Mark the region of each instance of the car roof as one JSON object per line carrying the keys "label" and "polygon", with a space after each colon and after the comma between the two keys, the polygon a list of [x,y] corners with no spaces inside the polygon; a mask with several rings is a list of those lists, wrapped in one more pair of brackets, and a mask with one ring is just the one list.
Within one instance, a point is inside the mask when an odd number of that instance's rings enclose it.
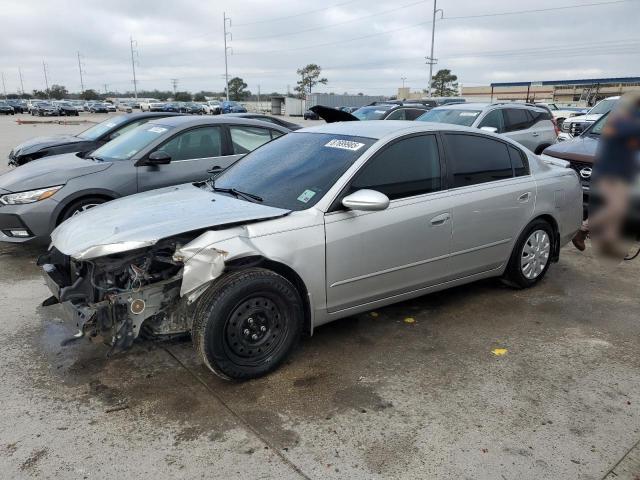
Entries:
{"label": "car roof", "polygon": [[167,126],[179,127],[204,125],[227,124],[235,124],[253,126],[258,126],[279,129],[283,131],[290,131],[288,129],[276,124],[253,119],[224,115],[213,117],[192,116],[186,115],[183,116],[177,115],[157,119],[159,120],[151,122]]}
{"label": "car roof", "polygon": [[523,108],[544,110],[547,111],[548,107],[540,104],[536,105],[528,103],[518,102],[495,102],[491,103],[485,102],[468,102],[464,103],[458,103],[446,104],[433,108],[439,110],[447,109],[464,110],[483,110],[492,107],[497,106],[515,108]]}
{"label": "car roof", "polygon": [[365,121],[357,121],[337,122],[304,128],[293,133],[317,133],[365,137],[375,139],[381,139],[389,135],[404,131],[408,133],[415,132],[450,131],[461,131],[473,133],[478,133],[479,129],[449,124],[445,124],[429,122],[421,122],[401,120],[369,120]]}

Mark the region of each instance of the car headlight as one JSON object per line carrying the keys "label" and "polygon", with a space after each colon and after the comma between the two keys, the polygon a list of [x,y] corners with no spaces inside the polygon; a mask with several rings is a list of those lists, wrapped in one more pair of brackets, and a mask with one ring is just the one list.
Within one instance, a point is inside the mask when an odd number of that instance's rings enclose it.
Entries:
{"label": "car headlight", "polygon": [[0,203],[7,205],[14,205],[34,203],[48,198],[55,194],[58,190],[62,188],[62,185],[58,186],[50,187],[47,188],[23,192],[7,194],[0,197]]}

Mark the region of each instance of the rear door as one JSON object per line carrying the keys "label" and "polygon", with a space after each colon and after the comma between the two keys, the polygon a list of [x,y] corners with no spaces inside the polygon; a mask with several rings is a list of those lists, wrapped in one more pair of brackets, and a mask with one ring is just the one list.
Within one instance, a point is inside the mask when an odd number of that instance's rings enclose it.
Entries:
{"label": "rear door", "polygon": [[505,120],[505,135],[521,144],[533,152],[538,144],[537,138],[540,134],[537,132],[531,131],[530,128],[533,124],[533,118],[526,108],[507,108],[503,109]]}
{"label": "rear door", "polygon": [[454,278],[464,277],[498,268],[508,260],[516,238],[532,216],[535,202],[536,188],[523,152],[510,144],[487,136],[453,132],[444,134],[450,185],[452,218],[452,242],[451,273]]}
{"label": "rear door", "polygon": [[171,155],[171,162],[166,165],[139,165],[138,170],[138,185],[139,191],[143,191],[172,185],[205,180],[211,175],[207,172],[212,168],[218,166],[222,169],[227,167],[236,161],[237,157],[228,154],[230,153],[224,125],[198,127],[180,132],[158,147],[153,151],[163,151]]}
{"label": "rear door", "polygon": [[372,189],[386,194],[391,200],[387,210],[371,212],[348,210],[341,206],[325,215],[327,296],[328,310],[334,312],[411,291],[440,282],[447,274],[451,235],[451,212],[443,185],[441,158],[437,136],[431,134],[406,137],[395,141],[372,157],[355,175],[342,197],[361,189]]}

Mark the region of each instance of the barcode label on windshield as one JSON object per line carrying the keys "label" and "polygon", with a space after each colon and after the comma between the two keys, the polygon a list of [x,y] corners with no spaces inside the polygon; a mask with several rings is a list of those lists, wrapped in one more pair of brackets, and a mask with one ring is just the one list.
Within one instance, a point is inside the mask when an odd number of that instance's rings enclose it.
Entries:
{"label": "barcode label on windshield", "polygon": [[325,147],[335,148],[353,151],[356,151],[363,147],[365,144],[357,142],[337,139],[334,139],[325,144]]}

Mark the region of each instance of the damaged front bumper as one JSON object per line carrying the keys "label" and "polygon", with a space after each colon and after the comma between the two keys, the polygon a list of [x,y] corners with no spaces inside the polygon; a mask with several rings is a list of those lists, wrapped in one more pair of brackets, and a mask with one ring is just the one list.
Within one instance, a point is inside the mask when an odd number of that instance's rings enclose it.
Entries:
{"label": "damaged front bumper", "polygon": [[153,336],[181,335],[190,332],[192,324],[192,305],[214,279],[224,272],[226,252],[212,248],[180,249],[171,244],[168,248],[156,247],[133,253],[122,254],[88,261],[77,261],[52,248],[38,259],[38,265],[42,266],[45,281],[53,296],[43,302],[44,306],[60,303],[70,324],[78,331],[77,337],[85,336],[111,346],[113,351],[129,348],[143,330]]}

